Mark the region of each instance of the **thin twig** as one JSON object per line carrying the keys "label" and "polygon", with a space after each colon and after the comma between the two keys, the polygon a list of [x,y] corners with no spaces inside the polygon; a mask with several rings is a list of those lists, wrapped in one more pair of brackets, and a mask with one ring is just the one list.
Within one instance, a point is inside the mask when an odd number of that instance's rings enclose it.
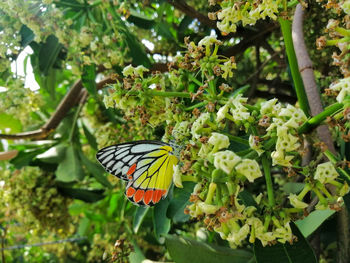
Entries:
{"label": "thin twig", "polygon": [[69,242],[76,242],[81,241],[86,239],[86,237],[77,237],[75,238],[71,238],[60,240],[45,242],[38,243],[32,244],[26,244],[18,245],[2,248],[1,247],[1,251],[10,250],[20,249],[28,247],[35,247],[54,244],[59,244]]}

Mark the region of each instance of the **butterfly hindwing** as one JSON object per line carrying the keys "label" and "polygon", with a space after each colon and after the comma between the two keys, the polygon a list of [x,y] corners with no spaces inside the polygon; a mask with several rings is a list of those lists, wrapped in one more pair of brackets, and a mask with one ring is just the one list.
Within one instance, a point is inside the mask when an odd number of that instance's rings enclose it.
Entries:
{"label": "butterfly hindwing", "polygon": [[172,181],[173,170],[173,166],[177,164],[178,158],[171,154],[172,150],[172,147],[168,145],[164,145],[157,150],[148,153],[138,160],[137,168],[133,175],[133,179],[129,181],[126,190],[126,195],[132,202],[143,205],[151,206],[157,203],[162,199],[166,197],[167,193]]}
{"label": "butterfly hindwing", "polygon": [[151,206],[160,201],[160,199],[165,198],[172,181],[173,167],[178,161],[177,157],[173,155],[173,147],[163,142],[155,141],[136,141],[134,142],[126,143],[109,146],[102,149],[97,153],[96,157],[103,167],[110,173],[128,182],[125,193],[129,200],[136,204],[141,205]]}

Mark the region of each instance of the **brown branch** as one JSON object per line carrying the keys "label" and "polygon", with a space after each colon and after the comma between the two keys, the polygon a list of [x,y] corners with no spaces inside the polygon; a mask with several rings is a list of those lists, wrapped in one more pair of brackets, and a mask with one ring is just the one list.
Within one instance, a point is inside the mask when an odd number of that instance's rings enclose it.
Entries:
{"label": "brown branch", "polygon": [[200,22],[205,25],[212,28],[217,29],[216,22],[216,21],[211,20],[205,15],[200,13],[192,7],[186,4],[184,1],[180,0],[167,0],[168,3],[185,14],[190,17],[195,18]]}
{"label": "brown branch", "polygon": [[[303,10],[301,4],[298,4],[295,12],[294,17],[292,28],[292,34],[293,42],[298,63],[299,70],[303,81],[311,112],[311,115],[314,116],[322,112],[323,110],[320,94],[317,87],[313,71],[312,62],[308,54],[304,39],[303,32]],[[330,131],[326,125],[322,125],[317,128],[317,132],[319,137],[321,141],[325,143],[330,151],[334,153],[336,152],[334,146]]]}
{"label": "brown branch", "polygon": [[223,55],[227,57],[233,56],[243,52],[248,48],[251,46],[257,45],[258,43],[263,42],[264,39],[265,41],[266,36],[279,27],[277,24],[271,23],[268,24],[264,23],[264,25],[266,25],[265,29],[261,30],[258,32],[251,30],[246,30],[246,32],[241,34],[245,38],[242,40],[237,44],[227,49],[223,52]]}
{"label": "brown branch", "polygon": [[18,150],[10,150],[6,152],[0,152],[0,161],[7,160],[9,160],[17,156],[18,152]]}
{"label": "brown branch", "polygon": [[[55,111],[50,118],[40,129],[32,131],[25,132],[14,134],[0,134],[0,139],[16,140],[21,139],[43,139],[47,137],[53,130],[55,130],[71,108],[81,101],[81,98],[85,98],[88,94],[87,90],[83,89],[83,85],[81,80],[77,80],[73,85],[66,95],[62,100]],[[116,83],[116,78],[108,77],[96,84],[98,91],[104,87],[109,84]],[[149,71],[159,71],[163,72],[167,71],[167,65],[163,63],[155,63]],[[103,70],[100,66],[97,71],[99,72]]]}
{"label": "brown branch", "polygon": [[[299,70],[301,74],[309,104],[312,116],[316,115],[324,110],[323,109],[319,92],[317,88],[312,66],[312,62],[308,54],[305,43],[303,33],[303,20],[304,12],[301,4],[298,4],[294,16],[292,28],[292,37],[298,63]],[[341,211],[337,214],[337,228],[338,238],[337,242],[338,250],[338,254],[337,263],[347,263],[350,254],[349,245],[350,239],[348,221],[348,215],[345,206],[343,206]],[[330,131],[326,125],[322,125],[317,128],[317,133],[321,141],[324,142],[332,153],[336,153]]]}

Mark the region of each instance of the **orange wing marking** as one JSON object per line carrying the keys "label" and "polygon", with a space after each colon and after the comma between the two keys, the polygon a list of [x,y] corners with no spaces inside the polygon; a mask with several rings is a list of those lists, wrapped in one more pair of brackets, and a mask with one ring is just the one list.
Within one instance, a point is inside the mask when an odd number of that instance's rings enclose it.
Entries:
{"label": "orange wing marking", "polygon": [[134,194],[136,191],[133,187],[129,187],[126,192],[127,197],[131,198]]}
{"label": "orange wing marking", "polygon": [[131,181],[132,177],[131,175],[135,172],[137,164],[138,163],[134,163],[129,169],[127,173],[126,174]]}
{"label": "orange wing marking", "polygon": [[134,202],[138,203],[143,199],[145,191],[140,189],[138,189],[135,194],[134,197]]}
{"label": "orange wing marking", "polygon": [[147,205],[151,202],[154,191],[155,190],[149,190],[145,192],[144,199],[144,203]]}

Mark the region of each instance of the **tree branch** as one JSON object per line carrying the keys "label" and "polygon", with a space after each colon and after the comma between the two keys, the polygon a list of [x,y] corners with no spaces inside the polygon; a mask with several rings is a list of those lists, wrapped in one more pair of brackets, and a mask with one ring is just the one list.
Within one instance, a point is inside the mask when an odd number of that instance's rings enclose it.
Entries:
{"label": "tree branch", "polygon": [[167,0],[168,3],[185,14],[190,17],[195,18],[200,22],[205,25],[211,28],[217,29],[216,22],[217,21],[210,20],[207,16],[200,13],[192,7],[186,4],[184,1],[180,0]]}
{"label": "tree branch", "polygon": [[[301,4],[298,4],[294,15],[292,30],[292,36],[299,69],[302,77],[312,116],[314,116],[323,111],[320,95],[318,91],[312,66],[312,62],[308,54],[304,40],[303,29],[303,20],[304,12]],[[343,206],[341,211],[337,214],[337,219],[338,227],[337,225],[338,239],[337,243],[338,249],[338,254],[337,263],[344,263],[348,262],[349,254],[349,244],[350,240],[348,222],[348,215],[345,206]],[[326,125],[322,125],[317,128],[317,133],[321,141],[325,143],[330,151],[335,154],[336,153],[330,131]]]}

